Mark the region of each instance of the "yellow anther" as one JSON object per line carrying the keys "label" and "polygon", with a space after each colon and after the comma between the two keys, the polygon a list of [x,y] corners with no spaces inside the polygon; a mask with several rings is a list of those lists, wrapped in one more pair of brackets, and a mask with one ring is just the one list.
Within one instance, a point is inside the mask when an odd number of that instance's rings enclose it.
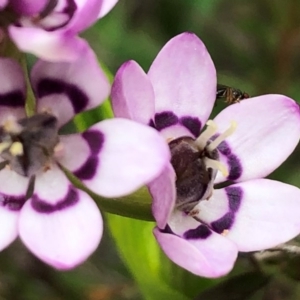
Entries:
{"label": "yellow anther", "polygon": [[206,157],[204,158],[206,167],[209,168],[215,169],[220,171],[224,177],[227,177],[229,174],[228,170],[226,165],[221,162],[220,162],[216,160],[210,159]]}
{"label": "yellow anther", "polygon": [[229,231],[230,230],[227,229],[223,230],[224,231],[220,234],[223,236],[227,236],[229,232]]}
{"label": "yellow anther", "polygon": [[11,143],[12,142],[3,142],[1,143],[0,144],[0,153],[1,153],[10,147]]}
{"label": "yellow anther", "polygon": [[207,143],[212,136],[217,132],[217,126],[215,122],[211,120],[208,120],[206,124],[207,126],[207,127],[200,135],[195,141],[200,150],[204,149],[206,147]]}
{"label": "yellow anther", "polygon": [[220,135],[212,142],[207,146],[207,149],[210,151],[212,151],[218,147],[220,143],[224,141],[228,136],[232,135],[235,130],[236,130],[237,126],[237,122],[235,121],[231,121],[230,127],[224,132]]}
{"label": "yellow anther", "polygon": [[18,142],[14,142],[14,144],[13,142],[10,148],[9,151],[13,156],[18,156],[23,155],[24,151],[22,143]]}

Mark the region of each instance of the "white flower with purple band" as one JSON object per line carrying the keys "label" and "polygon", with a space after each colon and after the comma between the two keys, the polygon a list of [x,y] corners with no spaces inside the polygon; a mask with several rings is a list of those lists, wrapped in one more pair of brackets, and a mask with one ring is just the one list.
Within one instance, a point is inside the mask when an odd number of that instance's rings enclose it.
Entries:
{"label": "white flower with purple band", "polygon": [[33,67],[30,78],[37,102],[35,115],[28,117],[25,113],[26,88],[24,76],[20,67],[15,61],[5,58],[0,58],[0,217],[2,226],[0,232],[0,249],[5,248],[19,236],[27,247],[38,257],[47,263],[59,269],[66,269],[76,266],[87,258],[97,247],[101,238],[103,229],[102,218],[97,206],[88,194],[74,187],[60,168],[61,165],[74,173],[89,189],[102,196],[110,198],[129,194],[157,177],[165,167],[170,157],[169,150],[161,136],[153,129],[126,119],[111,119],[98,123],[82,133],[60,135],[59,129],[73,118],[76,114],[99,105],[106,99],[110,91],[110,85],[103,71],[99,68],[96,55],[87,47],[80,59],[70,63],[52,63],[39,60]]}
{"label": "white flower with purple band", "polygon": [[[69,61],[78,58],[85,50],[86,42],[77,36],[77,34],[92,25],[97,19],[101,18],[111,10],[118,0],[37,0],[33,1],[29,0],[9,0],[8,5],[16,14],[14,24],[9,26],[9,34],[20,50],[31,53],[43,59],[51,61]],[[0,1],[0,8],[6,5],[8,1]]]}
{"label": "white flower with purple band", "polygon": [[[159,53],[146,74],[136,62],[129,61],[122,65],[116,75],[112,90],[113,109],[116,116],[134,120],[157,129],[169,144],[172,156],[171,163],[160,176],[148,186],[153,199],[153,214],[157,222],[154,234],[165,253],[177,264],[198,275],[208,277],[222,276],[231,270],[237,257],[238,251],[255,251],[270,248],[291,239],[300,233],[300,190],[294,186],[263,178],[276,169],[291,153],[299,142],[300,130],[300,117],[298,104],[290,98],[280,95],[266,95],[248,99],[227,107],[212,120],[207,121],[216,100],[216,71],[210,56],[201,40],[192,33],[183,33],[170,40]],[[223,183],[223,188],[215,188],[218,183]]]}

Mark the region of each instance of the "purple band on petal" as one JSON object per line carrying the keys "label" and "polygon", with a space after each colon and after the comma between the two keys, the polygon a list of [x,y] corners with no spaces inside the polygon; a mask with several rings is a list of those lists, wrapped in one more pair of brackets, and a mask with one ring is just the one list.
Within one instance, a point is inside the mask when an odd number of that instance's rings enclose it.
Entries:
{"label": "purple band on petal", "polygon": [[87,142],[90,148],[92,156],[93,155],[98,155],[103,145],[104,140],[104,136],[101,132],[94,130],[88,130],[82,134],[83,137]]}
{"label": "purple band on petal", "polygon": [[211,231],[207,226],[203,225],[199,225],[197,228],[188,230],[184,234],[184,238],[187,239],[205,239],[210,236],[212,232]]}
{"label": "purple band on petal", "polygon": [[99,161],[97,157],[93,156],[91,158],[90,156],[86,162],[85,162],[83,166],[82,166],[77,170],[74,173],[75,176],[82,180],[87,180],[92,179],[95,175],[97,170],[98,164]]}
{"label": "purple band on petal", "polygon": [[162,230],[160,229],[161,232],[171,234],[175,234],[172,230],[170,226],[167,224],[165,228]]}
{"label": "purple band on petal", "polygon": [[101,132],[94,130],[90,130],[85,132],[82,134],[83,137],[87,142],[89,146],[90,150],[90,155],[86,162],[77,170],[73,174],[82,180],[87,180],[92,179],[95,175],[99,164],[99,160],[98,155],[103,145],[104,140],[104,136]]}
{"label": "purple band on petal", "polygon": [[[44,29],[48,31],[53,31],[63,27],[67,25],[73,17],[77,9],[77,6],[74,0],[67,0],[67,5],[58,13],[61,15],[66,15],[69,17],[63,22],[59,22],[55,25],[57,26],[46,27],[48,26],[43,26],[43,30]],[[45,9],[43,10],[47,13],[49,13],[48,10],[49,10],[48,6],[51,5],[52,5],[52,1],[49,1],[49,3]],[[50,12],[50,16],[51,18],[51,14]],[[54,2],[55,4],[55,1]]]}
{"label": "purple band on petal", "polygon": [[170,111],[168,111],[164,112],[155,114],[154,122],[155,124],[156,129],[159,131],[170,126],[177,124],[179,120],[178,119],[178,118],[174,113]]}
{"label": "purple band on petal", "polygon": [[0,206],[6,207],[8,209],[12,211],[20,211],[23,206],[26,200],[24,196],[17,197],[13,196],[2,195],[4,194],[0,195]]}
{"label": "purple band on petal", "polygon": [[62,199],[58,201],[55,205],[47,203],[47,202],[39,198],[38,198],[37,194],[32,196],[31,204],[34,210],[40,213],[50,214],[51,213],[58,211],[63,210],[78,203],[79,199],[77,192],[72,188],[70,188],[66,196]]}
{"label": "purple band on petal", "polygon": [[25,103],[25,99],[24,94],[20,91],[13,91],[8,93],[0,95],[0,106],[17,107],[24,107]]}
{"label": "purple band on petal", "polygon": [[234,222],[234,212],[228,212],[222,217],[218,220],[211,223],[211,228],[216,232],[220,234],[225,230],[226,230],[230,229]]}
{"label": "purple band on petal", "polygon": [[188,117],[183,117],[180,119],[180,123],[184,126],[193,134],[195,138],[199,136],[200,135],[201,127],[201,123],[199,119],[194,117],[190,117],[186,116]]}
{"label": "purple band on petal", "polygon": [[152,128],[156,129],[156,127],[154,121],[151,119],[148,124],[148,126],[152,127]]}
{"label": "purple band on petal", "polygon": [[[228,179],[231,180],[237,180],[242,174],[242,166],[240,161],[236,155],[232,153],[232,151],[227,142],[225,141],[223,141],[217,148],[223,155],[227,157],[227,162],[229,166],[229,172]],[[212,137],[212,140],[216,139],[218,135],[216,135]]]}
{"label": "purple band on petal", "polygon": [[37,86],[37,93],[39,98],[53,94],[66,94],[72,104],[75,113],[78,113],[85,109],[88,103],[88,98],[86,94],[80,89],[75,85],[66,83],[66,82],[55,79],[53,79],[45,78],[40,80]]}
{"label": "purple band on petal", "polygon": [[230,211],[236,213],[238,210],[240,206],[243,194],[243,190],[239,187],[230,187],[230,186],[225,188],[226,193],[228,198]]}

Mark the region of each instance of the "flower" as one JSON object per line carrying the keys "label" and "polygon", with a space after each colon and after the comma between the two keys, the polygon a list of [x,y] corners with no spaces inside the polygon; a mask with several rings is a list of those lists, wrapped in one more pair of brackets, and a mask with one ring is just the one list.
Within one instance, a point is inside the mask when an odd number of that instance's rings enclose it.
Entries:
{"label": "flower", "polygon": [[[153,214],[157,222],[154,234],[161,247],[168,257],[177,264],[195,274],[206,277],[217,277],[228,273],[232,268],[239,251],[255,251],[275,246],[295,237],[300,232],[300,192],[298,188],[276,181],[262,178],[272,172],[287,158],[297,145],[300,134],[300,117],[298,104],[290,98],[280,95],[267,95],[251,98],[229,106],[212,120],[207,121],[213,107],[216,96],[216,71],[210,56],[201,40],[192,33],[183,33],[170,40],[159,53],[146,74],[136,62],[130,61],[122,65],[116,75],[112,88],[112,102],[115,115],[119,117],[125,117],[156,128],[169,144],[172,156],[171,163],[158,178],[148,185],[153,199]],[[223,183],[223,188],[215,189],[214,184]]]}
{"label": "flower", "polygon": [[[20,66],[13,60],[0,58],[0,166],[0,215],[2,227],[0,234],[0,249],[5,248],[19,235],[24,244],[40,259],[58,269],[69,269],[84,261],[97,247],[101,239],[103,225],[100,213],[96,205],[89,195],[75,188],[68,180],[59,166],[63,166],[72,172],[92,191],[108,198],[121,196],[128,194],[157,177],[169,160],[169,150],[161,136],[153,129],[129,120],[121,119],[110,119],[98,123],[82,133],[61,135],[58,130],[73,118],[75,114],[98,105],[105,100],[110,91],[110,85],[105,75],[99,67],[94,53],[89,48],[79,60],[69,63],[52,63],[39,60],[33,67],[31,73],[31,81],[37,102],[36,114],[26,118],[24,107],[25,101],[25,81]],[[32,182],[35,186],[32,192]]]}
{"label": "flower", "polygon": [[83,1],[75,0],[61,0],[57,1],[51,0],[27,1],[29,0],[10,0],[10,5],[17,15],[15,24],[8,26],[9,34],[18,47],[22,51],[31,53],[43,59],[51,61],[70,61],[80,57],[85,50],[86,46],[86,42],[77,36],[77,34],[87,28],[99,18],[101,18],[111,10],[118,0],[87,0]]}

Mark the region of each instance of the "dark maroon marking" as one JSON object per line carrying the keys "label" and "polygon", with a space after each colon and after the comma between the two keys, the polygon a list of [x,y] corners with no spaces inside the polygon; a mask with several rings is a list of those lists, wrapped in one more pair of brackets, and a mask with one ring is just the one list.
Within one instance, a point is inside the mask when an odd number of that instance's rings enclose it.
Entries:
{"label": "dark maroon marking", "polygon": [[[219,151],[221,153],[226,156],[229,156],[231,154],[231,150],[228,144],[224,141],[222,141],[217,148]],[[214,140],[219,136],[217,135],[213,137],[212,140]]]}
{"label": "dark maroon marking", "polygon": [[[63,27],[69,23],[77,9],[77,6],[74,0],[67,0],[67,4],[65,8],[59,13],[68,15],[68,19],[64,22],[56,26],[48,27],[44,27],[44,29],[51,32],[52,31],[54,31]],[[51,11],[46,15],[50,15],[51,16],[52,11]],[[56,7],[52,8],[55,9],[55,8]],[[50,0],[49,2],[51,2]]]}
{"label": "dark maroon marking", "polygon": [[193,134],[195,138],[199,136],[200,135],[201,127],[201,123],[199,119],[198,118],[190,117],[183,117],[181,118],[180,119],[180,123],[184,126]]}
{"label": "dark maroon marking", "polygon": [[162,233],[173,234],[174,234],[174,233],[169,225],[167,224],[165,228],[163,230],[159,229]]}
{"label": "dark maroon marking", "polygon": [[0,196],[0,206],[2,206],[7,208],[12,211],[20,211],[26,201],[25,196],[26,195],[17,197],[15,196],[8,196],[3,194],[1,195]]}
{"label": "dark maroon marking", "polygon": [[156,129],[153,119],[149,119],[151,120],[149,121],[148,126],[152,127],[152,128]]}
{"label": "dark maroon marking", "polygon": [[104,135],[99,131],[93,130],[89,130],[83,133],[82,134],[83,138],[86,140],[89,146],[92,155],[98,155],[103,145],[104,139]]}
{"label": "dark maroon marking", "polygon": [[227,157],[227,162],[229,166],[229,172],[228,179],[231,180],[237,180],[242,174],[242,167],[240,161],[237,157],[236,155],[232,154]]}
{"label": "dark maroon marking", "polygon": [[211,223],[211,228],[216,232],[220,234],[225,230],[226,230],[230,229],[234,222],[234,212],[228,212],[222,217],[218,220]]}
{"label": "dark maroon marking", "polygon": [[178,118],[174,113],[170,111],[168,111],[164,112],[155,114],[154,120],[155,126],[155,128],[159,131],[170,126],[174,125],[178,123]]}
{"label": "dark maroon marking", "polygon": [[211,235],[212,233],[210,229],[206,226],[201,224],[197,228],[188,230],[184,234],[184,238],[187,239],[205,239]]}
{"label": "dark maroon marking", "polygon": [[55,94],[66,94],[72,104],[75,113],[79,113],[85,109],[89,101],[88,96],[79,88],[75,85],[56,79],[44,78],[39,81],[37,87],[37,94],[39,98],[50,95]]}
{"label": "dark maroon marking", "polygon": [[225,191],[227,195],[229,204],[230,211],[236,213],[238,210],[240,206],[243,194],[243,192],[242,188],[238,187],[230,187],[230,186],[225,188]]}
{"label": "dark maroon marking", "polygon": [[[226,156],[228,165],[229,165],[229,172],[228,179],[231,180],[237,180],[242,174],[243,169],[240,161],[236,155],[232,153],[232,151],[227,142],[226,141],[222,141],[217,148],[219,152],[225,156]],[[219,135],[214,135],[211,140],[215,140],[218,136]]]}
{"label": "dark maroon marking", "polygon": [[24,107],[25,105],[25,97],[22,91],[18,90],[17,91],[13,91],[8,93],[2,94],[0,94],[0,106],[17,107]]}
{"label": "dark maroon marking", "polygon": [[92,156],[88,158],[88,159],[84,164],[84,165],[74,172],[74,175],[78,177],[79,179],[83,180],[87,180],[92,179],[95,175],[97,170],[98,164],[98,158],[94,156]]}
{"label": "dark maroon marking", "polygon": [[40,213],[44,213],[48,214],[53,213],[57,211],[63,210],[69,207],[74,205],[79,202],[79,197],[77,191],[72,188],[70,188],[66,196],[55,204],[50,204],[45,201],[41,199],[35,194],[32,196],[31,200],[31,204],[34,210]]}

